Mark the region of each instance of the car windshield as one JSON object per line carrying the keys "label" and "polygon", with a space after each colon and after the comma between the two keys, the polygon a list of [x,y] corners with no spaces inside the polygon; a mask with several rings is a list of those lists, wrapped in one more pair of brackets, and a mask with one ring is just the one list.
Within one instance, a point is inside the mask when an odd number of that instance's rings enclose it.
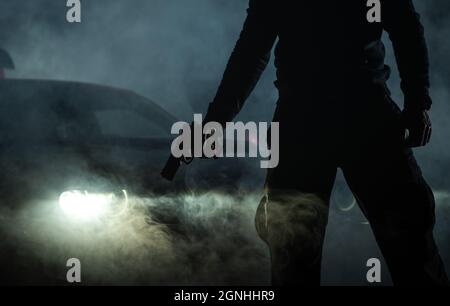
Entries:
{"label": "car windshield", "polygon": [[25,111],[16,108],[8,113],[3,113],[0,122],[0,143],[19,143],[64,142],[89,143],[102,143],[116,139],[140,139],[165,138],[169,136],[170,132],[159,123],[152,120],[150,116],[148,117],[132,110],[123,109],[75,110],[66,108],[60,109],[55,109],[55,107],[32,107]]}
{"label": "car windshield", "polygon": [[168,131],[167,131],[162,127],[140,114],[129,110],[101,110],[95,112],[95,116],[101,135],[110,137],[133,138],[154,138],[167,136]]}
{"label": "car windshield", "polygon": [[48,142],[53,143],[67,143],[88,144],[147,143],[146,139],[157,139],[170,137],[170,127],[175,119],[153,102],[146,98],[125,90],[89,84],[66,82],[30,80],[11,80],[0,84],[0,144],[27,144]]}

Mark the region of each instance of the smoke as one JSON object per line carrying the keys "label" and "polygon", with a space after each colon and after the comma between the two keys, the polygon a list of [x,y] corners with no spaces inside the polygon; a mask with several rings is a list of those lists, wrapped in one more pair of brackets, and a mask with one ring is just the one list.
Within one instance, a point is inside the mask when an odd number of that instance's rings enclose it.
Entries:
{"label": "smoke", "polygon": [[[259,201],[255,195],[237,197],[211,193],[200,195],[189,195],[170,197],[130,198],[130,208],[125,213],[118,216],[113,215],[88,221],[75,220],[64,214],[56,201],[47,201],[37,202],[21,210],[2,208],[0,212],[0,229],[2,236],[4,250],[12,245],[16,251],[13,258],[2,258],[5,267],[11,267],[11,275],[4,274],[2,281],[35,284],[66,283],[66,263],[69,258],[78,258],[81,262],[82,284],[87,285],[97,284],[146,285],[215,285],[261,285],[268,284],[269,274],[268,254],[265,246],[259,239],[253,226],[254,210]],[[170,211],[179,216],[176,222],[163,224],[151,213],[162,210]]]}
{"label": "smoke", "polygon": [[[246,1],[202,0],[194,2],[187,1],[137,0],[131,4],[118,0],[106,1],[82,1],[82,24],[68,24],[65,19],[66,8],[64,0],[58,2],[46,0],[32,1],[20,0],[18,1],[3,1],[0,7],[0,25],[3,30],[0,36],[0,44],[11,52],[18,68],[10,76],[24,78],[44,78],[85,81],[116,86],[134,90],[161,103],[165,109],[182,118],[191,118],[193,112],[203,112],[213,97],[229,55],[237,38],[245,16]],[[262,80],[268,86],[261,86],[259,90],[249,104],[258,104],[258,97],[270,96],[275,100],[275,91],[272,85],[274,71],[271,69],[271,77]],[[270,120],[272,106],[265,115]],[[258,110],[257,106],[252,110]]]}

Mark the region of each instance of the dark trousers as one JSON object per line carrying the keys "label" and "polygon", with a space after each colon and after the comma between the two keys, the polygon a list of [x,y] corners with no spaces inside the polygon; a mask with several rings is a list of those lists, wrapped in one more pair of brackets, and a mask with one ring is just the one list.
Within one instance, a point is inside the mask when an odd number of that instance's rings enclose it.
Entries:
{"label": "dark trousers", "polygon": [[433,237],[435,203],[433,193],[424,178],[411,150],[404,146],[404,131],[402,127],[400,109],[391,99],[385,87],[381,86],[350,95],[344,99],[320,98],[308,97],[307,101],[303,97],[282,96],[279,101],[274,120],[280,123],[280,162],[278,167],[270,170],[267,177],[266,194],[262,200],[256,215],[256,225],[259,235],[270,247],[273,285],[284,286],[304,285],[309,286],[320,285],[320,277],[322,249],[328,217],[329,202],[337,170],[341,168],[348,184],[362,210],[369,221],[392,276],[395,285],[448,285],[448,280]]}

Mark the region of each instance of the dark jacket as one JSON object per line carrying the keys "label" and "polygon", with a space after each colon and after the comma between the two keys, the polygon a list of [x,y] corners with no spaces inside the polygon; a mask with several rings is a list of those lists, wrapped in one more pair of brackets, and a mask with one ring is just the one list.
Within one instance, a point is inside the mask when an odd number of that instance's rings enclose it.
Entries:
{"label": "dark jacket", "polygon": [[388,33],[393,44],[402,82],[402,88],[405,95],[405,107],[424,109],[430,109],[431,101],[428,94],[429,82],[429,62],[423,27],[413,4],[412,0],[381,0],[382,12],[382,23],[368,23],[367,16],[368,8],[365,0],[321,0],[288,1],[278,0],[250,0],[247,17],[240,36],[229,61],[214,101],[211,103],[205,120],[222,122],[231,121],[238,113],[256,84],[269,61],[272,49],[276,41],[275,56],[275,63],[277,70],[277,80],[276,84],[280,91],[305,91],[327,92],[330,88],[355,86],[355,82],[382,83],[389,79],[390,68],[384,64],[385,50],[381,38],[384,30]]}

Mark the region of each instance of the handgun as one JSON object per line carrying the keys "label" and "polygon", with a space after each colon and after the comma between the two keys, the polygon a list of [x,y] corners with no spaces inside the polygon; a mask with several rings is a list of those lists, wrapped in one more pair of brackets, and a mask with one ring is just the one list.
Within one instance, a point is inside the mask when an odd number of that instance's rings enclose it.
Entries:
{"label": "handgun", "polygon": [[173,181],[175,177],[178,170],[183,163],[187,165],[191,163],[193,160],[193,158],[189,158],[183,157],[177,158],[172,155],[170,155],[170,156],[161,172],[161,176],[169,181]]}

